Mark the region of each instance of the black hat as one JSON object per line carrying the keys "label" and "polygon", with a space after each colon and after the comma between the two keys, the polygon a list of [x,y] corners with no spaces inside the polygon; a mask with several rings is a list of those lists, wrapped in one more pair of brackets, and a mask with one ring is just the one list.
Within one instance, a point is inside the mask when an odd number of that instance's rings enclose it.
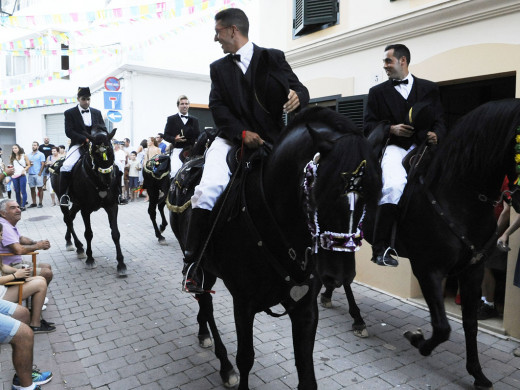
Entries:
{"label": "black hat", "polygon": [[91,93],[89,87],[79,87],[78,89],[77,96],[78,98],[83,97],[90,97],[91,95]]}
{"label": "black hat", "polygon": [[422,131],[429,131],[432,129],[435,119],[433,107],[431,102],[421,102],[413,105],[410,109],[407,116],[404,121],[404,125],[405,124],[413,126],[416,133]]}

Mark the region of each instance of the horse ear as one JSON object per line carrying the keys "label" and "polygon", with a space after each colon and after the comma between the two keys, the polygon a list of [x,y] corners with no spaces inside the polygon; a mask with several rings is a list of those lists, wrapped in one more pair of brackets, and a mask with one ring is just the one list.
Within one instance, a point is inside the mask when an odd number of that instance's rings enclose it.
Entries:
{"label": "horse ear", "polygon": [[325,155],[332,150],[333,146],[333,140],[326,138],[326,136],[320,132],[311,127],[309,124],[306,124],[306,127],[310,134],[314,144],[317,145],[320,154]]}
{"label": "horse ear", "polygon": [[115,128],[109,133],[108,138],[110,141],[114,136],[116,132],[117,128]]}

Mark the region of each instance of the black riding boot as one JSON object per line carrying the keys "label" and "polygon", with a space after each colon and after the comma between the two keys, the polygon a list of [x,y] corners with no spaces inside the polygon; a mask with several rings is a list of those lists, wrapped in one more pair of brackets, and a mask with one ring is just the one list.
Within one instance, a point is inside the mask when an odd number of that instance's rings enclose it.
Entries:
{"label": "black riding boot", "polygon": [[391,204],[383,204],[378,207],[375,221],[373,241],[372,247],[373,253],[372,261],[377,264],[383,266],[391,266],[395,267],[398,265],[398,261],[390,255],[390,252],[395,252],[393,248],[390,247],[391,243],[392,229],[397,220],[398,212],[397,205]]}
{"label": "black riding boot", "polygon": [[210,229],[210,210],[195,208],[192,212],[189,223],[186,241],[184,264],[183,273],[184,277],[183,284],[183,290],[190,293],[203,293],[203,270],[195,263],[201,255],[201,251]]}
{"label": "black riding boot", "polygon": [[60,206],[70,207],[70,199],[68,195],[68,190],[70,183],[72,175],[72,173],[70,172],[65,172],[61,171],[60,173],[59,188],[59,192],[57,193],[61,194],[60,201]]}

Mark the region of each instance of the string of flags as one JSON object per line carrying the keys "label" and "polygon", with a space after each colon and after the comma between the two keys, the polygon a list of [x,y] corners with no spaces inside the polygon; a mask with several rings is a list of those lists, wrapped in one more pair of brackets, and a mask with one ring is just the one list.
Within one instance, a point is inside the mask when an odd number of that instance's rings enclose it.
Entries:
{"label": "string of flags", "polygon": [[[4,45],[9,45],[8,54],[31,56],[62,55],[98,55],[94,59],[72,69],[54,72],[48,76],[23,85],[19,85],[0,92],[0,111],[17,111],[23,109],[58,104],[62,104],[75,102],[76,98],[7,100],[1,97],[8,94],[39,86],[45,83],[60,79],[100,61],[107,56],[117,55],[124,50],[131,51],[141,49],[163,41],[171,37],[187,27],[192,27],[212,20],[212,15],[206,15],[196,20],[188,22],[169,31],[136,43],[127,46],[114,48],[107,47],[103,48],[88,48],[72,50],[17,50],[16,47],[31,48],[44,45],[48,42],[68,42],[68,36],[64,33],[60,33],[47,37],[11,42],[0,45],[4,51]],[[145,20],[157,17],[173,17],[182,13],[181,4],[191,15],[199,10],[205,10],[217,6],[221,8],[235,7],[235,1],[229,0],[173,0],[146,6],[138,6],[139,10],[142,14],[139,20]],[[135,14],[135,7],[128,7],[121,11],[110,14],[113,10],[104,10],[96,15],[107,18],[122,18],[129,13]],[[76,35],[84,35],[85,31],[75,31]],[[145,16],[145,11],[150,13],[152,9],[155,14]],[[53,19],[63,21],[68,19],[61,17]],[[115,21],[116,25],[125,21]],[[134,22],[139,19],[134,19],[127,22]],[[175,6],[168,11],[170,5]],[[5,22],[5,17],[0,19]],[[106,25],[97,27],[108,27]],[[92,26],[89,30],[95,29]],[[29,17],[30,21],[34,20]]]}

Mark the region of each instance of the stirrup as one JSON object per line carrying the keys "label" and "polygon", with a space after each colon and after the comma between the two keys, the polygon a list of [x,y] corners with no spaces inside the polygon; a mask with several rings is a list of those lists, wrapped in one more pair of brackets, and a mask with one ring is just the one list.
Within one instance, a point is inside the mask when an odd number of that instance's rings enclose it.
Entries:
{"label": "stirrup", "polygon": [[[390,266],[397,267],[399,264],[399,260],[398,262],[399,257],[397,251],[393,248],[389,246],[385,251],[382,259],[385,266]],[[397,263],[396,265],[388,264],[386,263],[385,259],[388,253],[389,258],[390,256],[389,252],[394,252],[391,254],[395,255],[395,259],[394,259]]]}
{"label": "stirrup", "polygon": [[[187,268],[183,277],[182,286],[182,291],[188,293],[196,294],[200,294],[207,292],[203,289],[204,281],[204,273],[201,268],[202,274],[202,279],[201,286],[198,286],[195,280],[188,277],[190,274],[191,269],[195,263],[191,263]],[[194,270],[195,274],[198,270],[197,266]]]}
{"label": "stirrup", "polygon": [[70,207],[71,206],[70,197],[69,198],[68,194],[63,194],[60,198],[60,206],[66,207]]}

